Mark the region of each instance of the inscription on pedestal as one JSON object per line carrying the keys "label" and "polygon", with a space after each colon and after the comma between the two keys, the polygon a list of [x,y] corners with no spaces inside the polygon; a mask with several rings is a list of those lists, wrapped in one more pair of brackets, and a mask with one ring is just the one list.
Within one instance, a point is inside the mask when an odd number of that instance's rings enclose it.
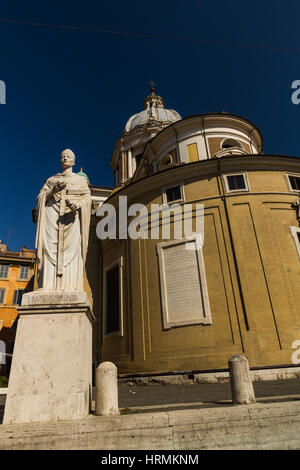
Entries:
{"label": "inscription on pedestal", "polygon": [[80,304],[84,303],[88,305],[90,303],[86,293],[82,291],[77,291],[61,292],[63,291],[45,292],[34,291],[24,294],[22,298],[22,306],[35,305],[57,305]]}
{"label": "inscription on pedestal", "polygon": [[194,324],[210,324],[211,320],[207,290],[202,252],[198,250],[186,250],[186,243],[192,243],[195,247],[195,241],[191,241],[162,243],[158,245],[162,301],[164,322],[164,328],[169,328],[175,326]]}
{"label": "inscription on pedestal", "polygon": [[45,295],[40,295],[32,296],[31,299],[31,304],[34,305],[45,304],[56,303],[65,304],[76,302],[78,298],[76,295],[70,294],[60,294],[55,296],[53,295],[49,295],[43,294]]}

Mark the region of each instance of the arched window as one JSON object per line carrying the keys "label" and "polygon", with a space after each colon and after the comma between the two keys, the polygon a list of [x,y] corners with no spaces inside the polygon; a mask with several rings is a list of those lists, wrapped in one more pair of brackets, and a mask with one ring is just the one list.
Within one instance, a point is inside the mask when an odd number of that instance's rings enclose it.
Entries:
{"label": "arched window", "polygon": [[242,145],[236,140],[230,138],[228,139],[224,139],[221,144],[221,149],[226,149],[234,147],[238,147],[242,148]]}
{"label": "arched window", "polygon": [[162,170],[167,168],[172,165],[172,156],[170,154],[166,154],[161,160],[159,164],[159,170]]}
{"label": "arched window", "polygon": [[159,163],[159,170],[163,170],[168,168],[176,164],[177,160],[177,156],[176,149],[173,149],[167,154],[163,156]]}

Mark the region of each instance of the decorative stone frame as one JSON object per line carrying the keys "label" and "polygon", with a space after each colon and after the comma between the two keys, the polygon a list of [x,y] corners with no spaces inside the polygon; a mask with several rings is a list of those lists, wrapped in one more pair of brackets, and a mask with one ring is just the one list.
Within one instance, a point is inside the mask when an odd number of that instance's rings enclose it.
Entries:
{"label": "decorative stone frame", "polygon": [[[226,173],[222,175],[222,176],[225,186],[226,193],[248,192],[250,192],[250,187],[247,172],[245,171],[240,171],[242,172]],[[233,189],[233,190],[229,188],[228,180],[227,178],[231,176],[239,176],[242,175],[244,179],[245,184],[245,188],[241,189]]]}
{"label": "decorative stone frame", "polygon": [[[243,150],[244,150],[244,148],[240,141],[232,137],[226,137],[221,141],[220,146],[220,150],[229,150],[231,148],[237,148],[237,147]],[[232,146],[228,148],[224,148],[223,145],[225,141],[231,141],[235,143],[237,145],[232,145]]]}
{"label": "decorative stone frame", "polygon": [[[169,248],[173,246],[184,245],[188,243],[196,243],[196,237],[186,240],[179,240],[167,242],[162,242],[157,244],[157,248],[159,267],[161,298],[162,303],[163,325],[163,329],[166,330],[171,328],[192,325],[211,325],[212,323],[210,307],[207,286],[204,262],[202,250],[197,250],[196,248],[190,251],[188,249],[187,253],[194,252],[197,261],[199,278],[199,285],[202,301],[202,306],[204,314],[200,314],[198,319],[193,319],[187,320],[183,319],[175,322],[170,320],[169,316],[166,287],[166,279],[164,265],[164,249]],[[184,310],[183,312],[183,318],[184,316]]]}
{"label": "decorative stone frame", "polygon": [[[171,184],[166,186],[162,188],[162,199],[163,205],[170,205],[174,203],[183,202],[185,201],[184,182],[182,181],[179,183]],[[173,201],[167,201],[167,197],[166,190],[169,189],[174,188],[179,186],[180,187],[181,197],[180,199],[177,199]]]}
{"label": "decorative stone frame", "polygon": [[[108,266],[103,269],[103,333],[105,338],[108,338],[112,336],[123,336],[124,332],[123,331],[123,294],[124,290],[123,285],[123,270],[124,266],[123,261],[123,256],[120,256],[119,258]],[[119,268],[119,330],[114,331],[109,333],[106,332],[106,325],[107,313],[106,302],[107,298],[106,289],[106,273],[111,270],[118,265]]]}
{"label": "decorative stone frame", "polygon": [[299,227],[291,226],[290,227],[291,234],[294,240],[296,247],[297,252],[300,260],[300,242],[299,238],[297,234],[299,233],[300,235],[300,229]]}
{"label": "decorative stone frame", "polygon": [[249,153],[242,148],[240,147],[233,147],[229,148],[223,149],[220,150],[211,157],[212,158],[219,158],[223,156],[234,155],[240,156],[241,155],[249,155]]}
{"label": "decorative stone frame", "polygon": [[300,194],[300,190],[293,189],[291,186],[291,183],[289,177],[295,177],[300,179],[300,173],[295,173],[288,172],[284,173],[285,178],[287,182],[288,188],[288,190],[294,193],[299,194]]}

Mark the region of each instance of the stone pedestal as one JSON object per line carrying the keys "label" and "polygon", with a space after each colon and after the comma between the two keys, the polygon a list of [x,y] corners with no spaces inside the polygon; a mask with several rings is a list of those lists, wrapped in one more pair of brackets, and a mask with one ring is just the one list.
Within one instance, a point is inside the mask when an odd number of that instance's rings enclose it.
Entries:
{"label": "stone pedestal", "polygon": [[47,422],[82,419],[89,414],[91,402],[92,356],[92,325],[93,317],[86,293],[82,292],[46,292],[36,291],[23,296],[22,306],[18,309],[20,316],[18,324],[3,423],[4,424],[40,422]]}

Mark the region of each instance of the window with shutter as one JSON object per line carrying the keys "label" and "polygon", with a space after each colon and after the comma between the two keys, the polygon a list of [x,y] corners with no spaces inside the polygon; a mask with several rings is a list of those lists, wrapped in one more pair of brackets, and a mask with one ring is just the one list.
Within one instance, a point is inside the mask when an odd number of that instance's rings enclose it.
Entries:
{"label": "window with shutter", "polygon": [[4,288],[0,288],[0,304],[3,304],[4,302],[5,290]]}
{"label": "window with shutter", "polygon": [[19,279],[26,280],[28,279],[29,269],[29,267],[27,266],[21,266],[19,275]]}
{"label": "window with shutter", "polygon": [[0,278],[8,278],[9,269],[9,265],[1,264],[0,265]]}

